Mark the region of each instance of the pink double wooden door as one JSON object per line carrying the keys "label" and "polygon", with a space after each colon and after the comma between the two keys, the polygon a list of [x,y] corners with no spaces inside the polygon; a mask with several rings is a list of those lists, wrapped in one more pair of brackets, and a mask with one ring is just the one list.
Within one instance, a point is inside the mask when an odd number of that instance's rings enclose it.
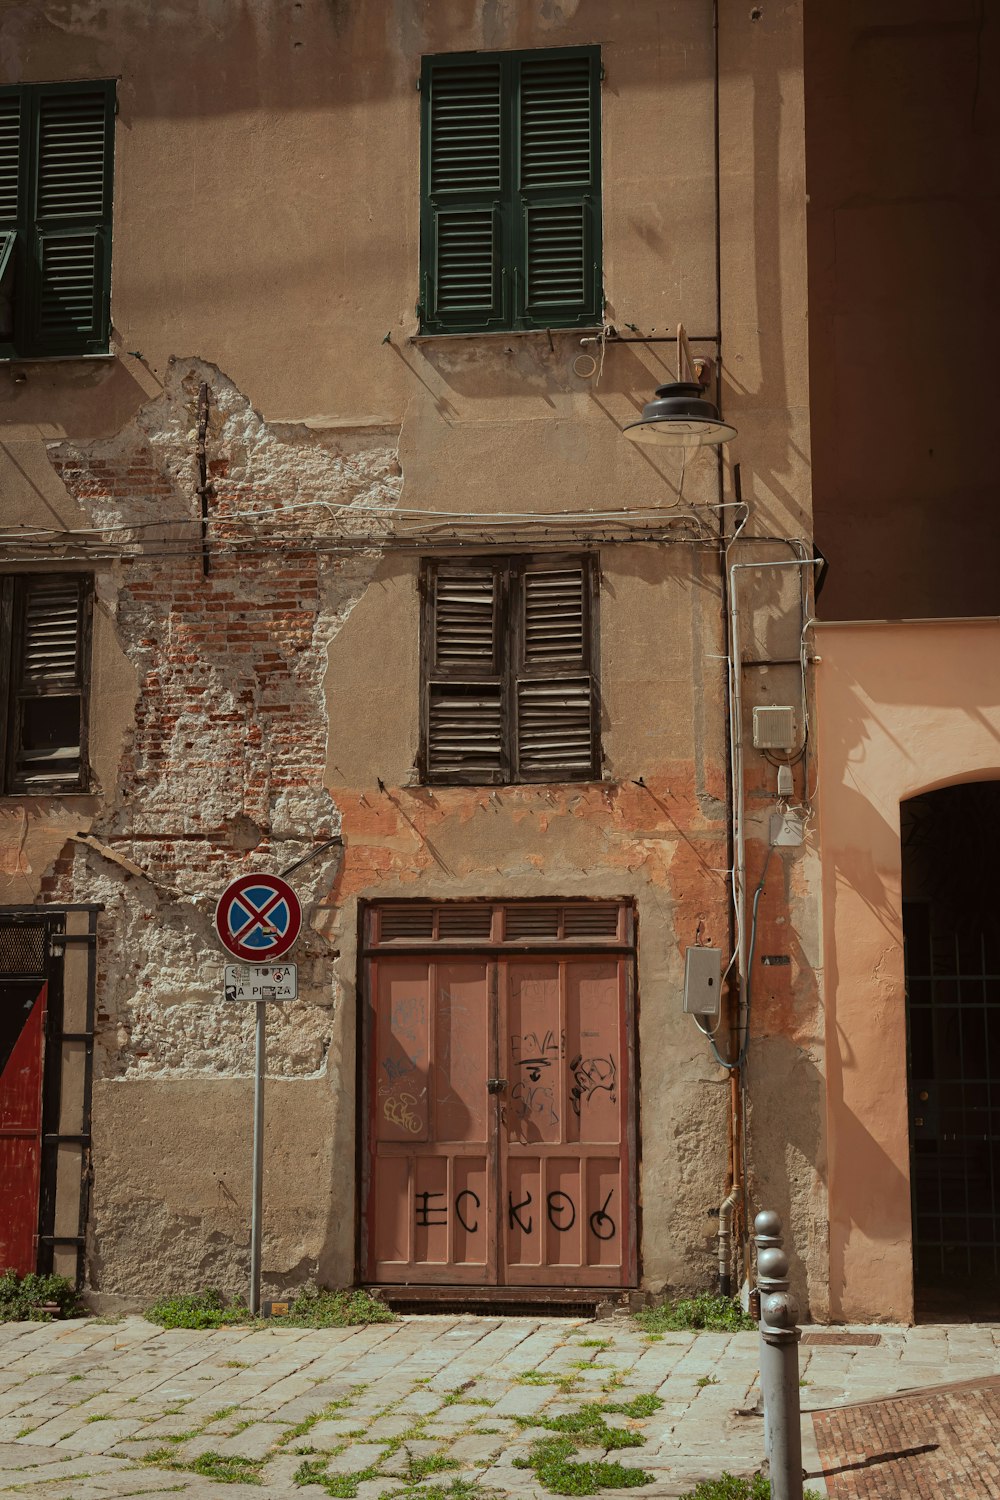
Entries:
{"label": "pink double wooden door", "polygon": [[628,960],[621,956],[572,954],[562,957],[380,956],[370,964],[369,1033],[367,1049],[368,1149],[365,1215],[367,1276],[376,1282],[548,1286],[615,1286],[635,1284],[634,1152]]}

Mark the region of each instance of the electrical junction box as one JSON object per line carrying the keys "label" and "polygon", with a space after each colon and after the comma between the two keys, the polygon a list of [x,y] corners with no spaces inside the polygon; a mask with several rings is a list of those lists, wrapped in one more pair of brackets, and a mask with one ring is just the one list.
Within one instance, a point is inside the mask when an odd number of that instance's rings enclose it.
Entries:
{"label": "electrical junction box", "polygon": [[804,838],[803,820],[798,814],[786,811],[772,814],[770,818],[770,843],[772,847],[796,847],[802,845]]}
{"label": "electrical junction box", "polygon": [[721,949],[693,945],[686,950],[683,1010],[685,1014],[692,1014],[708,1018],[718,1018],[721,1006]]}
{"label": "electrical junction box", "polygon": [[790,751],[796,747],[796,734],[794,710],[791,706],[769,705],[761,705],[753,707],[753,747],[760,750]]}

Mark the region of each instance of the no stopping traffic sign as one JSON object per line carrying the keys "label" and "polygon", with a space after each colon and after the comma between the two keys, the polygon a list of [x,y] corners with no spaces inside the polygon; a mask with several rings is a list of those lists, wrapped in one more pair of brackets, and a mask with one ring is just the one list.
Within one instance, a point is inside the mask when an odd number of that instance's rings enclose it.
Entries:
{"label": "no stopping traffic sign", "polygon": [[255,963],[268,963],[286,953],[298,936],[301,926],[301,907],[295,892],[280,876],[256,873],[239,877],[227,886],[218,903],[215,918],[216,929],[223,946],[238,959]]}

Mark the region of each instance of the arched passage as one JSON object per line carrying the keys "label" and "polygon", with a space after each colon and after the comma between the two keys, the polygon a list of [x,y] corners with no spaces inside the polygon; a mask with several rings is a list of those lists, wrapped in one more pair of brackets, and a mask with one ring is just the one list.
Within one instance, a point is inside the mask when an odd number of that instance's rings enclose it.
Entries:
{"label": "arched passage", "polygon": [[951,785],[904,801],[900,810],[911,1188],[915,1302],[917,1318],[959,1312],[983,1317],[1000,1313],[1000,865],[1000,780]]}
{"label": "arched passage", "polygon": [[830,1310],[834,1320],[884,1319],[908,1322],[913,1316],[913,1252],[903,924],[901,813],[908,803],[936,788],[1000,781],[1000,620],[832,624],[818,626],[817,728],[824,967],[827,1180],[829,1185]]}

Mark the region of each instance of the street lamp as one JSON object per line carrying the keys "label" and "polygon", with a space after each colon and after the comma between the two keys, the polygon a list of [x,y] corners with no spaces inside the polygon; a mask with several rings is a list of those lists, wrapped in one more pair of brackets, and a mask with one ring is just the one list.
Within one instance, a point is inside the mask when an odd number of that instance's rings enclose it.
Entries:
{"label": "street lamp", "polygon": [[723,421],[715,404],[705,398],[702,384],[696,379],[684,379],[685,362],[692,373],[696,373],[697,366],[691,355],[683,325],[679,325],[677,334],[678,356],[678,380],[657,386],[654,399],[645,405],[640,419],[622,429],[630,440],[650,445],[692,448],[728,442],[737,435],[736,429]]}
{"label": "street lamp", "polygon": [[654,399],[644,406],[641,418],[622,429],[630,440],[644,444],[692,448],[728,442],[737,435],[737,430],[722,420],[716,406],[704,397],[700,384],[692,381],[676,381],[656,387]]}

